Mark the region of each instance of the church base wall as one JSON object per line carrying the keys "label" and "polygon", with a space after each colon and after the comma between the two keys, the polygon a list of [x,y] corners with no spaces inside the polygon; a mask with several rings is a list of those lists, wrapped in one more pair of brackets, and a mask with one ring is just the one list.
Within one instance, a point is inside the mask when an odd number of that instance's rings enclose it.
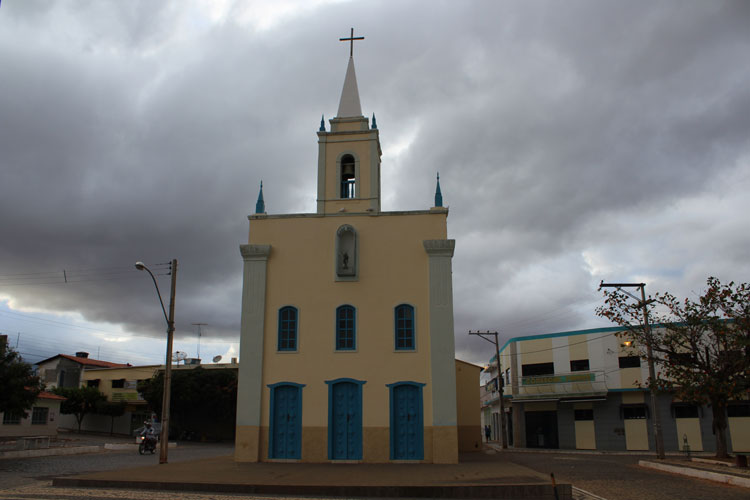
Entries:
{"label": "church base wall", "polygon": [[[454,426],[429,427],[425,426],[423,435],[424,441],[424,459],[416,462],[427,463],[458,463],[459,433],[465,437],[467,451],[474,450],[476,443],[480,436],[480,428],[476,426],[465,426],[460,429]],[[253,462],[284,461],[269,458],[269,427],[238,426],[235,450],[235,462]],[[390,429],[386,427],[364,427],[362,431],[363,443],[363,455],[361,463],[384,463],[395,462],[390,459]],[[328,427],[303,427],[301,459],[288,461],[308,463],[323,463],[340,462],[328,459]]]}
{"label": "church base wall", "polygon": [[235,437],[235,461],[240,462],[259,462],[260,452],[260,428],[257,426],[237,426]]}
{"label": "church base wall", "polygon": [[456,426],[438,426],[432,428],[432,463],[454,464],[458,463],[458,432]]}

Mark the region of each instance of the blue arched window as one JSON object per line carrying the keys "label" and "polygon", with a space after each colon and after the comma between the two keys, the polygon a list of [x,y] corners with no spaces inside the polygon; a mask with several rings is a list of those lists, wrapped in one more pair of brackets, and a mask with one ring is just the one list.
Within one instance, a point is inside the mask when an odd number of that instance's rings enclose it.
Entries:
{"label": "blue arched window", "polygon": [[336,310],[336,350],[356,350],[356,311],[354,307],[350,305],[341,305]]}
{"label": "blue arched window", "polygon": [[279,311],[278,324],[278,351],[293,351],[297,350],[297,324],[298,318],[297,309],[291,306],[281,307]]}
{"label": "blue arched window", "polygon": [[414,306],[406,304],[400,304],[395,309],[395,350],[415,350]]}

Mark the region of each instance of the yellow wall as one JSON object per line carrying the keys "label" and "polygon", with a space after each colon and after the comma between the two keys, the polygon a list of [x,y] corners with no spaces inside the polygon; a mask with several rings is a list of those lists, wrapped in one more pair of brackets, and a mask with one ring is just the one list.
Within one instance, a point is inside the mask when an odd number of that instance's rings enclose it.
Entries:
{"label": "yellow wall", "polygon": [[482,368],[456,359],[457,422],[458,430],[458,441],[459,451],[475,451],[481,449],[482,436],[481,429],[480,400],[480,388],[479,381]]}
{"label": "yellow wall", "polygon": [[[261,426],[269,426],[269,384],[285,381],[306,384],[303,390],[303,427],[327,427],[328,380],[344,377],[367,381],[363,388],[363,426],[389,426],[388,383],[409,380],[424,383],[424,425],[432,426],[432,390],[429,365],[429,279],[428,256],[422,244],[425,239],[446,239],[446,213],[421,213],[395,216],[339,216],[265,217],[251,219],[249,244],[271,244],[267,272]],[[358,282],[335,282],[335,239],[337,229],[344,224],[352,225],[358,233]],[[394,348],[394,307],[402,302],[415,306],[416,351],[396,352]],[[356,307],[356,351],[335,351],[335,308],[344,303]],[[299,310],[297,352],[277,352],[278,309],[290,304]]]}
{"label": "yellow wall", "polygon": [[648,450],[647,419],[632,419],[630,420],[625,420],[624,423],[626,442],[626,450]]}
{"label": "yellow wall", "polygon": [[576,449],[596,449],[595,431],[594,420],[590,420],[588,421],[575,421],[575,431]]}
{"label": "yellow wall", "polygon": [[82,373],[82,386],[86,386],[88,380],[100,380],[98,388],[110,401],[115,400],[127,401],[133,403],[138,401],[139,397],[137,391],[134,387],[128,388],[112,388],[111,380],[117,380],[124,379],[132,383],[142,380],[151,378],[159,367],[158,365],[118,368],[88,369]]}
{"label": "yellow wall", "polygon": [[699,418],[675,418],[677,435],[677,450],[684,451],[684,436],[687,436],[690,451],[703,451],[703,446],[702,442]]}
{"label": "yellow wall", "polygon": [[730,417],[728,420],[732,449],[735,452],[741,451],[746,452],[750,452],[750,417]]}
{"label": "yellow wall", "polygon": [[519,348],[521,364],[547,363],[553,361],[552,352],[552,338],[544,338],[519,342]]}

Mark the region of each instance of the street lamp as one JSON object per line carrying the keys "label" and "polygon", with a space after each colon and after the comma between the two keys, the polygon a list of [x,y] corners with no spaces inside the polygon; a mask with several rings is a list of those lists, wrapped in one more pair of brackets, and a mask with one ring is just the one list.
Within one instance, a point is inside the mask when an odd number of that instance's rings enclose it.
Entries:
{"label": "street lamp", "polygon": [[171,292],[169,308],[169,314],[167,314],[160,292],[158,284],[154,275],[146,265],[139,261],[135,263],[136,269],[147,271],[153,280],[165,319],[167,323],[167,344],[162,409],[161,426],[160,435],[161,439],[160,446],[160,455],[159,464],[166,464],[168,461],[168,446],[170,405],[171,389],[171,356],[173,345],[174,323],[174,312],[177,266],[177,259],[171,260]]}

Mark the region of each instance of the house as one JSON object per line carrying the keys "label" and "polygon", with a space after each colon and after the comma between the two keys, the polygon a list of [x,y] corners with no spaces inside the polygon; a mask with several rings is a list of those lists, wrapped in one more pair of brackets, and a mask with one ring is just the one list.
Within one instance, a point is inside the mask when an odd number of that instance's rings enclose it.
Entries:
{"label": "house", "polygon": [[[651,415],[655,410],[651,405],[649,392],[639,385],[649,378],[647,364],[615,334],[623,331],[619,326],[512,338],[500,349],[500,375],[504,383],[504,403],[508,443],[514,447],[611,450],[655,450]],[[688,446],[691,451],[715,451],[711,409],[675,400],[671,394],[658,394],[657,400],[665,451],[683,451]],[[750,451],[750,401],[734,401],[728,408],[728,444],[730,451]],[[499,436],[499,392],[496,385],[498,366],[494,356],[487,370],[492,377],[485,387],[482,405],[482,420],[493,427],[493,436]]]}
{"label": "house", "polygon": [[336,118],[321,123],[318,131],[317,212],[298,214],[266,214],[262,185],[254,214],[249,216],[249,243],[240,247],[244,263],[235,460],[244,461],[295,460],[305,462],[351,461],[370,462],[411,461],[433,463],[456,463],[464,429],[472,444],[479,439],[479,419],[471,417],[465,426],[456,401],[466,392],[473,400],[469,414],[478,414],[478,376],[467,388],[458,384],[473,380],[472,369],[454,359],[452,263],[455,241],[447,235],[448,208],[444,207],[438,179],[433,205],[420,210],[391,212],[381,210],[381,148],[375,116],[370,120],[362,114],[353,60],[350,56]]}
{"label": "house", "polygon": [[[150,379],[159,372],[164,370],[164,365],[135,366],[92,368],[85,370],[82,374],[81,386],[97,387],[110,402],[122,402],[126,403],[124,415],[113,419],[109,416],[96,414],[89,414],[83,420],[81,429],[90,432],[112,432],[116,434],[132,435],[133,431],[143,426],[145,420],[157,420],[161,417],[152,413],[142,395],[137,392],[138,381]],[[171,368],[173,373],[188,370],[192,370],[198,367],[209,370],[218,369],[238,370],[238,365],[234,359],[232,363],[218,363],[202,365],[198,362],[181,365],[175,365]],[[62,415],[61,428],[77,429],[77,423],[73,415]]]}
{"label": "house", "polygon": [[129,364],[113,363],[89,358],[89,353],[85,352],[76,352],[74,356],[63,354],[59,354],[36,363],[37,367],[37,373],[47,389],[58,387],[77,387],[81,386],[82,374],[85,370],[95,368],[102,368],[123,367],[130,366]]}
{"label": "house", "polygon": [[7,412],[0,412],[0,417],[2,420],[0,427],[0,438],[8,438],[36,436],[44,436],[57,437],[58,425],[60,413],[60,404],[65,398],[49,392],[43,391],[38,395],[33,407],[28,412],[26,417],[20,414],[15,414]]}

